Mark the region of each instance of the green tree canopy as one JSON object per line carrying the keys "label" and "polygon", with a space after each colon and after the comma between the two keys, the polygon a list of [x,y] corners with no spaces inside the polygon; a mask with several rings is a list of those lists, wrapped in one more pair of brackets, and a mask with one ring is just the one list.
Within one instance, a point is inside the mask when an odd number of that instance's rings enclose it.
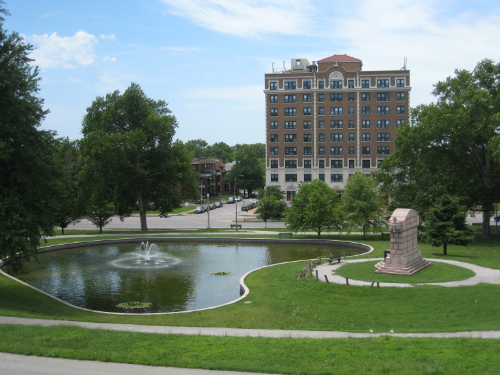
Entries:
{"label": "green tree canopy", "polygon": [[236,162],[228,175],[228,179],[233,184],[236,176],[237,178],[238,188],[243,188],[247,190],[249,197],[253,191],[265,185],[265,145],[261,143],[257,144],[250,144],[240,145],[234,156],[235,156]]}
{"label": "green tree canopy", "polygon": [[385,202],[380,197],[377,181],[358,171],[353,176],[349,178],[345,186],[344,192],[342,196],[342,204],[350,227],[359,226],[363,228],[363,239],[365,239],[367,230],[375,231],[382,227],[387,225],[384,213]]}
{"label": "green tree canopy", "polygon": [[[52,234],[56,221],[53,212],[58,199],[57,182],[60,176],[55,157],[55,148],[54,133],[36,129],[49,111],[43,109],[43,99],[38,97],[39,85],[38,68],[31,65],[32,60],[29,55],[33,49],[31,45],[24,43],[23,38],[16,33],[9,34],[3,30],[3,18],[0,17],[0,225],[0,257],[10,256],[12,268],[19,271],[23,260],[16,255],[21,254],[27,259],[36,254],[42,235]],[[0,15],[8,13],[0,7]]]}
{"label": "green tree canopy", "polygon": [[182,143],[172,141],[178,123],[163,100],[156,101],[147,97],[138,84],[134,83],[122,94],[118,91],[96,99],[88,109],[83,121],[81,150],[84,161],[82,172],[82,179],[87,189],[92,189],[92,185],[102,186],[104,180],[113,188],[113,198],[116,212],[121,216],[128,216],[137,203],[139,208],[141,223],[141,231],[147,231],[146,209],[149,202],[155,202],[163,217],[184,199],[196,196],[197,188],[196,176],[191,164],[191,157]]}
{"label": "green tree canopy", "polygon": [[443,197],[439,198],[429,210],[425,224],[426,232],[426,236],[432,246],[438,247],[443,245],[443,254],[447,256],[447,244],[453,244],[465,246],[473,240],[473,230],[465,224],[467,215],[465,207],[460,205],[459,201],[456,197],[452,197],[448,195],[444,195]]}
{"label": "green tree canopy", "polygon": [[310,183],[301,185],[298,193],[292,199],[292,205],[286,209],[286,215],[285,220],[287,227],[296,232],[306,229],[313,229],[318,235],[319,239],[324,228],[330,228],[341,229],[343,225],[343,214],[338,193],[333,190],[324,182],[320,180],[315,180]]}
{"label": "green tree canopy", "polygon": [[259,201],[258,208],[259,216],[265,223],[266,228],[267,226],[267,220],[271,218],[281,218],[285,212],[286,207],[286,203],[284,199],[284,191],[281,190],[280,186],[272,185],[274,186],[268,186],[264,189],[258,189],[258,193]]}

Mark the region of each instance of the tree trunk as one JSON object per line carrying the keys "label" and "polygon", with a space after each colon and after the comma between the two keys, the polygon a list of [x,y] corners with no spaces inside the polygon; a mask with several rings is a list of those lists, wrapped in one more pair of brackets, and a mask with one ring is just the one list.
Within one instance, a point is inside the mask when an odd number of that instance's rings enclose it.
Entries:
{"label": "tree trunk", "polygon": [[490,209],[483,206],[483,213],[482,232],[482,239],[490,239],[491,237],[490,224],[491,211]]}
{"label": "tree trunk", "polygon": [[318,234],[318,239],[320,239],[321,232],[321,228],[318,228],[317,232]]}
{"label": "tree trunk", "polygon": [[447,255],[447,244],[448,243],[444,242],[443,247],[443,254],[446,255]]}
{"label": "tree trunk", "polygon": [[137,196],[138,205],[140,216],[141,232],[148,232],[146,216],[146,210],[142,197],[142,196],[138,191]]}
{"label": "tree trunk", "polygon": [[363,225],[363,240],[367,239],[366,238],[366,225]]}

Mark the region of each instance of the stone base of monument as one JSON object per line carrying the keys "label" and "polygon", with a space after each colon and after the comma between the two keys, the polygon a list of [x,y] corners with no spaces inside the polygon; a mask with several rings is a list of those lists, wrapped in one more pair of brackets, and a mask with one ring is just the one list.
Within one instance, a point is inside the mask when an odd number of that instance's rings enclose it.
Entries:
{"label": "stone base of monument", "polygon": [[387,259],[376,264],[375,267],[376,268],[375,273],[386,274],[403,275],[410,276],[416,273],[429,266],[431,263],[425,259],[421,257],[410,263],[406,264],[393,264],[387,263]]}

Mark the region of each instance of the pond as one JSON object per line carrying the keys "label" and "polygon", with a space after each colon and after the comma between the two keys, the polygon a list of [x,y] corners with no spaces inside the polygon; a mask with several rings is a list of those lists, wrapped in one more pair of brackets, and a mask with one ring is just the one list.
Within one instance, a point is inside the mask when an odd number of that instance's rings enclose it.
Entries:
{"label": "pond", "polygon": [[[345,245],[326,246],[306,244],[258,244],[246,243],[242,244],[183,242],[159,242],[148,246],[134,243],[93,246],[55,251],[39,254],[38,261],[27,262],[23,274],[14,275],[19,279],[62,300],[79,307],[100,311],[145,313],[176,312],[208,308],[233,301],[240,296],[239,278],[247,272],[260,267],[283,262],[312,259],[321,256],[326,257],[332,252],[346,251],[346,255],[360,253],[362,250]],[[134,301],[150,303],[150,306],[143,309],[125,309],[117,307],[118,304]]]}

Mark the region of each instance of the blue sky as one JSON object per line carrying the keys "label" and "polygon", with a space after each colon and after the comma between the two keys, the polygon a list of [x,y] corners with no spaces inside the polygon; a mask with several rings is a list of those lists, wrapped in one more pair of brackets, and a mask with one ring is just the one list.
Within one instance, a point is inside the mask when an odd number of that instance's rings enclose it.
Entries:
{"label": "blue sky", "polygon": [[460,1],[444,0],[357,0],[353,1],[315,0],[123,0],[119,1],[5,0],[4,7],[12,14],[5,20],[4,29],[21,33],[36,49],[32,55],[41,70],[41,96],[50,112],[41,128],[56,130],[59,135],[73,139],[80,138],[81,122],[86,110],[95,98],[116,90],[124,91],[132,82],[139,83],[148,97],[166,100],[178,121],[177,138],[183,141],[200,138],[211,144],[222,141],[228,144],[265,142],[264,74],[272,71],[272,64],[290,67],[290,59],[300,57],[315,61],[336,54],[347,54],[362,60],[364,70],[401,69],[407,56],[412,81],[411,106],[432,102],[432,84],[451,76],[456,68],[472,70],[481,59],[488,58],[500,63],[500,2],[491,0]]}

